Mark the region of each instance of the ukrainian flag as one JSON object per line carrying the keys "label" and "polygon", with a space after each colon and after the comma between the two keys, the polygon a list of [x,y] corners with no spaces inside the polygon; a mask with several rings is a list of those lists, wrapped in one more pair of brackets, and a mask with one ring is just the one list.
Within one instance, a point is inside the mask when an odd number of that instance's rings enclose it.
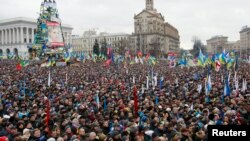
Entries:
{"label": "ukrainian flag", "polygon": [[206,58],[205,63],[205,67],[207,65],[211,65],[212,63],[212,62],[211,58],[207,57]]}
{"label": "ukrainian flag", "polygon": [[152,56],[151,56],[149,60],[150,60],[150,64],[155,65],[156,63],[156,58]]}
{"label": "ukrainian flag", "polygon": [[29,61],[21,60],[21,63],[19,63],[23,66],[21,67],[25,67],[29,65]]}
{"label": "ukrainian flag", "polygon": [[65,52],[64,54],[64,58],[65,62],[68,62],[70,60],[70,56],[69,52]]}
{"label": "ukrainian flag", "polygon": [[206,59],[206,58],[203,54],[200,48],[200,52],[198,58],[198,65],[204,67],[205,67],[206,63],[205,65]]}
{"label": "ukrainian flag", "polygon": [[219,55],[219,60],[221,64],[226,64],[226,58],[227,58],[225,53],[224,52]]}
{"label": "ukrainian flag", "polygon": [[47,67],[48,67],[52,66],[52,63],[50,59],[47,63]]}

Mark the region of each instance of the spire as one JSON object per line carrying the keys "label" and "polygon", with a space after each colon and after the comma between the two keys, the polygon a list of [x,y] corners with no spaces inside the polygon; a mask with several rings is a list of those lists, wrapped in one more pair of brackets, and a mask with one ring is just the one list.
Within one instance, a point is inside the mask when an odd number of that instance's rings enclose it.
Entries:
{"label": "spire", "polygon": [[154,8],[154,0],[146,0],[146,10],[153,10]]}

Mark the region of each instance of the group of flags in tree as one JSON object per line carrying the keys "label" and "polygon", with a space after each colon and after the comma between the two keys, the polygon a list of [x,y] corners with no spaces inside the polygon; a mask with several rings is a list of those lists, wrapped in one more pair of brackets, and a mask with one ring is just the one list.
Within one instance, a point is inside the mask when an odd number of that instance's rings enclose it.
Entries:
{"label": "group of flags in tree", "polygon": [[[75,60],[78,62],[83,62],[86,60],[91,60],[96,63],[98,61],[104,61],[104,66],[108,67],[109,66],[113,63],[118,64],[123,63],[127,65],[128,64],[132,65],[137,64],[142,64],[146,63],[150,65],[156,65],[157,61],[157,60],[153,55],[152,57],[149,53],[143,57],[142,53],[139,50],[137,54],[137,55],[134,56],[130,54],[130,51],[126,51],[125,55],[115,55],[112,49],[113,48],[108,48],[107,51],[107,53],[100,53],[99,55],[94,53],[90,54],[84,54],[83,52],[79,53],[73,52],[65,52],[63,56],[63,60],[66,62],[73,61],[71,60]],[[55,59],[51,58],[49,59],[40,66],[43,67],[47,67],[54,66],[56,62],[55,63]]]}

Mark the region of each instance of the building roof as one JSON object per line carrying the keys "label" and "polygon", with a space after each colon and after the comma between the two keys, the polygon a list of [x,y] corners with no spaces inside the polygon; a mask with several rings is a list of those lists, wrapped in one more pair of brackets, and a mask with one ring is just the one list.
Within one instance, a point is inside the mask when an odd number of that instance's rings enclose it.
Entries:
{"label": "building roof", "polygon": [[218,35],[214,36],[211,38],[206,41],[209,41],[220,38],[229,38],[226,36],[221,35]]}
{"label": "building roof", "polygon": [[164,20],[164,18],[161,13],[158,13],[155,11],[144,10],[138,14],[133,17],[136,18],[140,15],[145,12],[148,13],[154,17],[160,18],[160,19]]}
{"label": "building roof", "polygon": [[[3,24],[5,24],[17,22],[22,22],[35,23],[36,25],[37,21],[38,20],[34,19],[25,17],[15,17],[17,18],[13,18],[0,20],[0,25]],[[66,24],[62,24],[63,27],[73,29],[71,25]]]}
{"label": "building roof", "polygon": [[89,36],[88,37],[84,36],[80,37],[76,37],[73,39],[80,39],[93,38],[108,37],[112,37],[113,35],[113,37],[117,36],[115,37],[120,36],[130,36],[130,34],[124,33],[107,33],[100,35],[101,34]]}
{"label": "building roof", "polygon": [[250,31],[250,27],[245,26],[245,28],[244,26],[240,32],[241,33]]}
{"label": "building roof", "polygon": [[172,25],[169,23],[168,22],[164,23],[164,24],[173,30],[176,30],[174,31],[178,32],[177,28],[176,28]]}

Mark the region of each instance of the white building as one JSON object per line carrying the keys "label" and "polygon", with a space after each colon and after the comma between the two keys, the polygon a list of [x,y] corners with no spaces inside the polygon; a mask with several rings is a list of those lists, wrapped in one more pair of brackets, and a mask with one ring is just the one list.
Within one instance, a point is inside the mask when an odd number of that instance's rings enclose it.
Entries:
{"label": "white building", "polygon": [[123,47],[124,48],[128,47],[129,34],[123,33],[104,33],[96,34],[96,32],[92,31],[85,31],[82,37],[76,37],[72,39],[72,51],[75,52],[79,53],[81,52],[88,53],[92,53],[93,51],[93,47],[95,43],[95,40],[97,40],[99,44],[99,45],[101,49],[101,45],[105,38],[108,46],[112,47],[115,52],[119,50],[119,48]]}
{"label": "white building", "polygon": [[[37,24],[37,20],[23,17],[20,17],[16,18],[8,19],[4,20],[0,20],[0,55],[1,55],[5,56],[10,53],[17,54],[21,56],[27,56],[28,54],[28,47],[31,46],[34,40],[34,36],[36,32]],[[71,37],[73,28],[72,27],[68,25],[62,24],[62,29],[64,37],[65,44],[68,45],[72,43],[72,41]]]}

